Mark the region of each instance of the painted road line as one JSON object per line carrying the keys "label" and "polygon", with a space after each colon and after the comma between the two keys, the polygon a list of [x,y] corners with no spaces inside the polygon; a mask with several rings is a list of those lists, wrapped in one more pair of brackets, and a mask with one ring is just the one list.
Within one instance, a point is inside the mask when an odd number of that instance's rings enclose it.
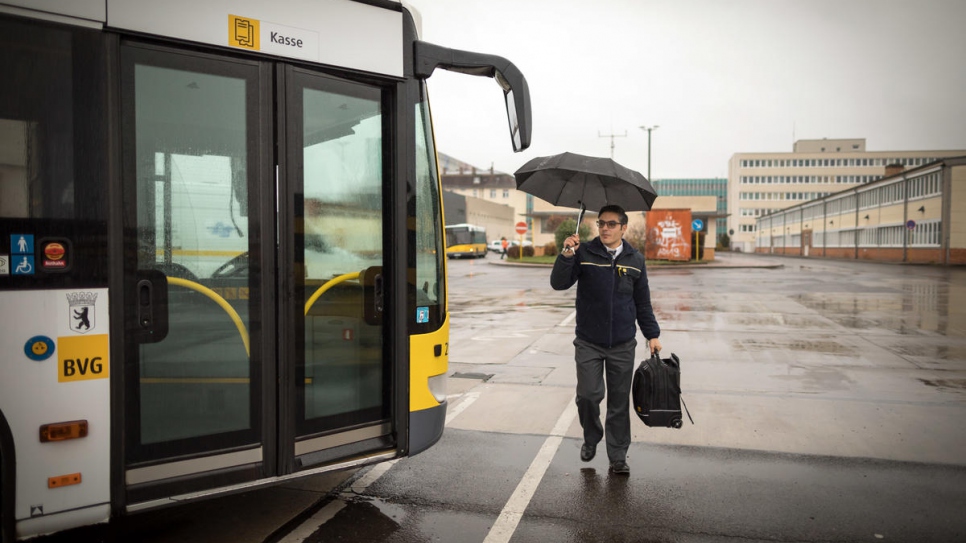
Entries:
{"label": "painted road line", "polygon": [[[364,493],[375,482],[397,463],[401,459],[396,459],[374,465],[362,476],[352,483],[348,489],[340,493],[340,498],[332,501],[297,527],[283,538],[279,543],[302,543],[323,525],[330,520],[342,509],[347,505],[346,500]],[[463,397],[463,399],[448,412],[445,423],[448,424],[456,417],[479,398],[480,392],[471,392],[466,394],[451,396],[455,398]]]}
{"label": "painted road line", "polygon": [[573,322],[576,316],[576,311],[573,311],[572,313],[565,318],[562,322],[557,325],[559,327],[566,326]]}
{"label": "painted road line", "polygon": [[329,503],[292,531],[279,541],[279,543],[302,543],[316,531],[321,526],[331,519],[342,509],[346,506],[346,502],[340,499],[336,499]]}
{"label": "painted road line", "polygon": [[483,543],[505,543],[510,540],[526,509],[555,455],[568,429],[576,418],[577,412],[575,399],[570,402],[561,415],[510,498],[505,505],[498,518]]}
{"label": "painted road line", "polygon": [[448,425],[469,406],[479,399],[480,395],[480,392],[471,392],[464,394],[464,399],[451,409],[448,412],[445,420],[445,424]]}

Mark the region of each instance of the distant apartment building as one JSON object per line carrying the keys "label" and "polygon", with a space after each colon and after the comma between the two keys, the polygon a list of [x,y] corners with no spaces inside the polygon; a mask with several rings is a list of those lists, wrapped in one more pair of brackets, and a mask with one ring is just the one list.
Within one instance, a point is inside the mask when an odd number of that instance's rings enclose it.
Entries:
{"label": "distant apartment building", "polygon": [[887,165],[899,165],[905,168],[915,168],[942,159],[966,155],[966,150],[904,151],[867,151],[865,138],[845,139],[800,140],[795,142],[792,152],[778,153],[736,153],[729,161],[727,206],[728,211],[727,228],[733,249],[749,252],[756,250],[757,218],[785,209],[885,178]]}
{"label": "distant apartment building", "polygon": [[728,194],[728,180],[724,178],[685,178],[681,179],[660,179],[650,180],[659,197],[682,196],[713,196],[717,199],[716,210],[718,217],[714,219],[716,223],[716,230],[719,235],[727,231],[726,218],[728,206],[727,198]]}
{"label": "distant apartment building", "polygon": [[[462,196],[482,199],[492,203],[509,206],[514,209],[513,217],[506,226],[510,234],[513,226],[516,222],[525,222],[532,227],[532,221],[527,214],[533,210],[533,197],[516,189],[516,183],[513,175],[491,169],[481,169],[439,152],[439,160],[442,189]],[[504,234],[497,232],[490,234],[488,228],[488,237],[497,239]]]}

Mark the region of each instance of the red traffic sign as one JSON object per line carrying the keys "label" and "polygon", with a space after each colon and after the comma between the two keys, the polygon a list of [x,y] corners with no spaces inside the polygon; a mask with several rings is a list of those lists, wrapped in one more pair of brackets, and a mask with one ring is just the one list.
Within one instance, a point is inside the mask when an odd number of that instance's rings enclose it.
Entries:
{"label": "red traffic sign", "polygon": [[527,226],[525,222],[520,222],[516,223],[515,228],[516,233],[521,235],[526,234],[527,230],[528,230]]}

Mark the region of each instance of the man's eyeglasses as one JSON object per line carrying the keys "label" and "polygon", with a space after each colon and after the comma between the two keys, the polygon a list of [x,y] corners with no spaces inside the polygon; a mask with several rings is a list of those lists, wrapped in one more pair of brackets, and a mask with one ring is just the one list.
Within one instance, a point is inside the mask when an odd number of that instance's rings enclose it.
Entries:
{"label": "man's eyeglasses", "polygon": [[604,228],[605,226],[612,229],[617,227],[623,223],[616,221],[608,221],[598,220],[597,223],[598,228]]}

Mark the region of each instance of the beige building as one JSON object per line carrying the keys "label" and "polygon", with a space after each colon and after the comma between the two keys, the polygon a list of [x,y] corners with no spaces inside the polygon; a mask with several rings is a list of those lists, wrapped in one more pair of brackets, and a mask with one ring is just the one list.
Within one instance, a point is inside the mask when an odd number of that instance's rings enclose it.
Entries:
{"label": "beige building", "polygon": [[747,252],[757,250],[757,219],[771,213],[874,182],[884,178],[888,165],[900,165],[906,168],[914,168],[945,158],[966,155],[966,150],[912,151],[867,151],[865,139],[823,139],[819,140],[798,140],[789,153],[737,153],[729,160],[728,191],[728,229],[732,248]]}
{"label": "beige building", "polygon": [[[513,209],[512,216],[501,228],[487,226],[488,238],[497,239],[505,235],[508,239],[515,234],[513,228],[517,222],[530,222],[526,214],[538,199],[517,190],[513,175],[495,171],[492,167],[488,170],[480,169],[439,152],[440,175],[443,190],[469,198],[479,199],[494,204],[508,206]],[[467,220],[458,222],[472,222],[467,216]],[[500,218],[505,217],[501,211]],[[450,222],[449,215],[446,223]],[[526,239],[531,239],[528,235]]]}
{"label": "beige building", "polygon": [[513,208],[504,204],[500,204],[483,199],[456,193],[449,191],[443,191],[443,201],[446,226],[466,223],[485,228],[488,242],[505,236],[509,239],[515,235],[513,227],[516,214]]}
{"label": "beige building", "polygon": [[861,186],[843,190],[832,195],[784,209],[756,220],[756,251],[762,253],[899,262],[966,264],[966,156],[934,162],[907,170],[892,168],[883,179]]}

